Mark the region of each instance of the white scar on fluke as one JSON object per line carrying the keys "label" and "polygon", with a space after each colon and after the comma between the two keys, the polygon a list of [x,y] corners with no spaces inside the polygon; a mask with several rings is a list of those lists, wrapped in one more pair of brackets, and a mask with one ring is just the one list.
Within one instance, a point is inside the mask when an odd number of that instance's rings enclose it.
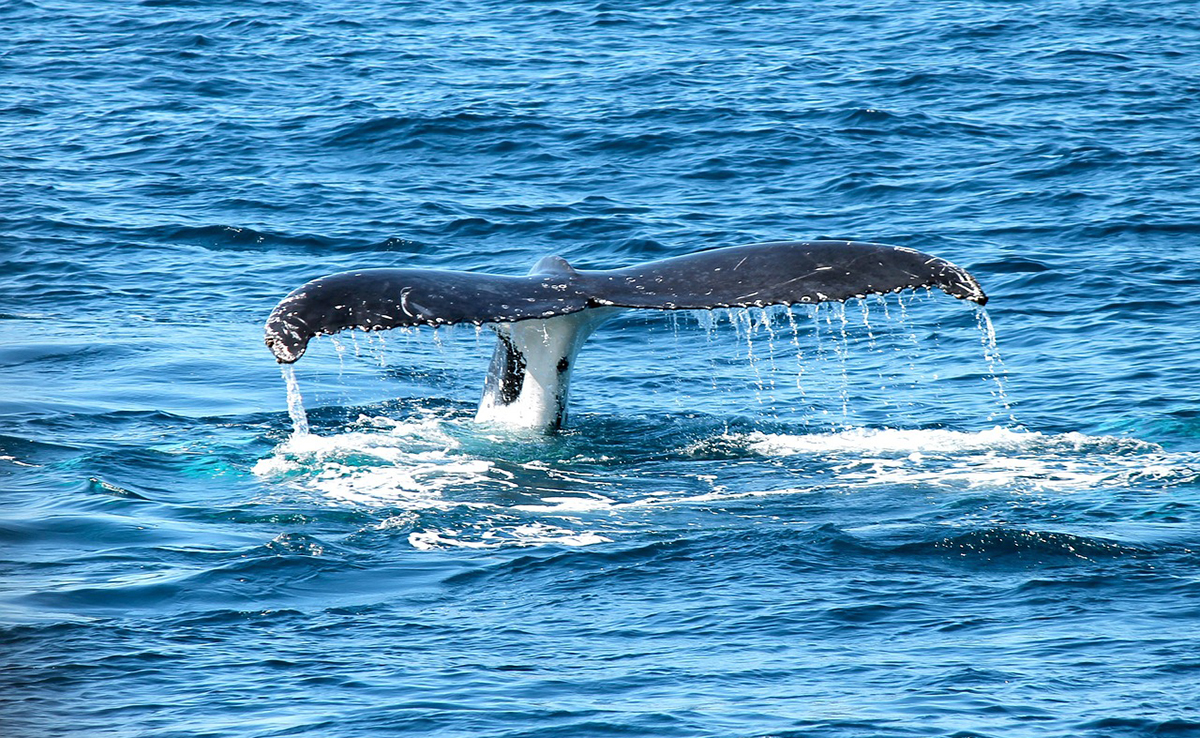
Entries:
{"label": "white scar on fluke", "polygon": [[823,240],[807,242],[773,242],[710,250],[611,270],[576,270],[560,257],[546,256],[524,277],[422,269],[371,269],[332,274],[307,283],[287,295],[272,311],[265,328],[265,342],[281,365],[298,361],[313,337],[353,329],[372,331],[408,326],[470,324],[492,326],[498,337],[476,417],[478,421],[549,433],[559,429],[565,420],[570,379],[577,354],[598,325],[624,309],[693,310],[821,303],[936,286],[951,296],[984,305],[988,299],[977,281],[963,269],[943,259],[911,249],[864,242]]}

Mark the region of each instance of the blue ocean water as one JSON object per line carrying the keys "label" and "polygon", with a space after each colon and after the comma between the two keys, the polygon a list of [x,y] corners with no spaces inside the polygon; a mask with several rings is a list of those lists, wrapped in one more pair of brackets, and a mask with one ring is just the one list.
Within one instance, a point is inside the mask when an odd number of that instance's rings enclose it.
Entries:
{"label": "blue ocean water", "polygon": [[[1200,315],[1200,17],[1192,1],[1110,2],[660,0],[656,2],[304,2],[8,0],[0,6],[0,567],[0,722],[5,736],[1096,736],[1200,735],[1200,429],[1194,356]],[[508,435],[471,424],[493,338],[474,327],[319,338],[295,370],[315,435],[292,439],[283,380],[260,332],[271,306],[304,280],[354,267],[422,266],[522,274],[545,253],[602,269],[755,240],[856,238],[920,248],[969,268],[992,296],[985,313],[939,293],[892,296],[805,309],[623,315],[602,328],[579,356],[567,431],[549,439]]]}

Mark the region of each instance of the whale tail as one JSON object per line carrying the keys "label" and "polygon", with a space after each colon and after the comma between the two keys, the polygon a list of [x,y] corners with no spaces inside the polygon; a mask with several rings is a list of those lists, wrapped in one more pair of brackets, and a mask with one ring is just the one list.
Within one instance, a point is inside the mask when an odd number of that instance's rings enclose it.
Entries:
{"label": "whale tail", "polygon": [[407,326],[467,323],[492,325],[499,337],[476,418],[481,421],[550,432],[564,422],[571,371],[580,348],[596,327],[623,308],[685,310],[821,303],[934,286],[957,298],[985,304],[988,297],[968,272],[942,259],[911,249],[863,242],[817,241],[811,242],[775,242],[710,250],[612,270],[577,270],[557,255],[544,258],[524,277],[419,269],[370,269],[330,275],[305,284],[285,297],[273,310],[265,327],[265,342],[280,363],[297,362],[314,336],[355,328],[371,331]]}

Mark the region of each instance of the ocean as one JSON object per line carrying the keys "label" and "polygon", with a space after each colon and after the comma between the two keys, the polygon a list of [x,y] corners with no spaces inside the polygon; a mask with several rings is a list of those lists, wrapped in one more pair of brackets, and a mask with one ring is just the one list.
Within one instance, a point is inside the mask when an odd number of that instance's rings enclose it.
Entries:
{"label": "ocean", "polygon": [[[4,736],[300,737],[1035,737],[1200,736],[1200,427],[1195,356],[1200,318],[1200,17],[1193,1],[1012,0],[801,2],[777,0],[306,2],[7,0],[0,7],[0,729]],[[566,428],[551,437],[509,432],[472,422],[495,339],[489,327],[427,328],[318,337],[294,371],[312,434],[294,436],[285,383],[261,333],[270,309],[295,286],[328,273],[378,266],[521,274],[550,253],[581,269],[609,269],[725,245],[822,238],[867,240],[919,249],[968,268],[992,298],[985,309],[927,290],[811,306],[683,312],[627,311],[600,328],[578,356]]]}

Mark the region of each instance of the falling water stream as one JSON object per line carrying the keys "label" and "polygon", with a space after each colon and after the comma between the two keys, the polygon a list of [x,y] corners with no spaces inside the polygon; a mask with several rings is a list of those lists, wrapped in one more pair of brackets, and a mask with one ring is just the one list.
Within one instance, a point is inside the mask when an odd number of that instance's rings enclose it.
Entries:
{"label": "falling water stream", "polygon": [[295,374],[294,364],[281,364],[281,372],[285,382],[287,395],[287,405],[288,413],[293,425],[293,435],[297,437],[305,436],[310,434],[308,419],[303,404],[303,400]]}

